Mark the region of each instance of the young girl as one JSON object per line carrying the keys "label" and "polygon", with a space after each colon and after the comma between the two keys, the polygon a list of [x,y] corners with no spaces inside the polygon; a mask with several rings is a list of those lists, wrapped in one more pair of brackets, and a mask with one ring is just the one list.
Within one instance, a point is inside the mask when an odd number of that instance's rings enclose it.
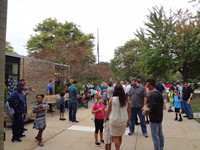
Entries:
{"label": "young girl", "polygon": [[65,97],[64,96],[65,94],[62,90],[60,93],[61,102],[60,109],[60,120],[65,121],[63,120],[67,120],[64,118],[65,108]]}
{"label": "young girl", "polygon": [[105,113],[104,115],[105,108],[105,104],[104,106],[102,96],[98,96],[97,99],[97,103],[94,104],[92,108],[92,114],[96,115],[95,116],[95,131],[94,135],[95,139],[95,144],[98,146],[100,146],[100,142],[98,142],[98,133],[100,130],[100,141],[103,143],[104,142],[103,137],[103,126]]}
{"label": "young girl", "polygon": [[[173,120],[178,121],[176,120],[181,121],[182,121],[181,111],[180,113],[180,111],[182,98],[178,95],[178,91],[176,90],[174,90],[174,97],[173,95],[174,103],[175,115],[175,119]],[[178,120],[178,116],[179,114],[179,118]]]}
{"label": "young girl", "polygon": [[36,96],[37,102],[37,103],[33,108],[33,113],[36,113],[35,119],[34,121],[33,128],[37,129],[38,131],[39,129],[37,136],[35,138],[38,142],[38,146],[44,146],[43,142],[42,141],[42,135],[44,130],[46,126],[46,114],[47,110],[49,107],[47,103],[43,103],[44,94],[43,96],[43,94],[39,94]]}

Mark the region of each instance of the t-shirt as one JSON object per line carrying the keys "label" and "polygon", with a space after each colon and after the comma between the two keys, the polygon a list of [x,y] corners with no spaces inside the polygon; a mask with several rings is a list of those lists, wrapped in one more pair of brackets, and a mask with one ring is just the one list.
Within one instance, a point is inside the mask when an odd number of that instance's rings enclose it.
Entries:
{"label": "t-shirt", "polygon": [[140,86],[132,87],[131,88],[129,92],[129,95],[131,99],[131,107],[140,108],[142,108],[144,103],[144,97],[145,97],[147,96],[145,88],[143,86],[139,85]]}
{"label": "t-shirt", "polygon": [[161,92],[162,94],[163,90],[165,90],[164,86],[160,83],[156,83],[156,89],[160,92]]}
{"label": "t-shirt", "polygon": [[105,116],[104,112],[106,107],[105,106],[103,103],[99,104],[100,103],[95,103],[92,108],[92,110],[98,110],[99,108],[103,108],[102,111],[99,111],[95,113],[95,118],[98,119],[104,119],[104,114]]}
{"label": "t-shirt", "polygon": [[79,95],[78,89],[73,85],[72,85],[68,88],[69,98],[69,102],[77,102],[77,95]]}
{"label": "t-shirt", "polygon": [[157,91],[153,91],[149,96],[148,98],[148,102],[150,110],[149,114],[150,122],[155,123],[161,123],[163,118],[163,106],[164,102],[163,97],[161,93]]}
{"label": "t-shirt", "polygon": [[181,108],[181,104],[180,100],[182,100],[182,98],[180,96],[176,95],[174,95],[173,99],[174,97],[174,108]]}
{"label": "t-shirt", "polygon": [[49,94],[52,95],[53,95],[53,86],[49,83],[46,88],[47,91],[49,91]]}
{"label": "t-shirt", "polygon": [[183,97],[182,96],[183,100],[187,100],[186,101],[190,98],[190,94],[194,92],[193,91],[192,88],[188,87],[187,88],[183,87],[182,91]]}

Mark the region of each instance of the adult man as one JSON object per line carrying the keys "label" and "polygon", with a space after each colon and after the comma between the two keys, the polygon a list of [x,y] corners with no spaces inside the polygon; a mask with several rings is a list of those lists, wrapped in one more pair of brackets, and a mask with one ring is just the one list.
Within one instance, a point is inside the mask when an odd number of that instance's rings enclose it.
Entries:
{"label": "adult man", "polygon": [[12,134],[13,134],[12,138],[12,142],[21,142],[21,139],[19,138],[26,136],[21,133],[23,133],[22,128],[23,130],[23,123],[24,123],[23,119],[23,115],[25,112],[25,98],[23,92],[25,84],[25,82],[21,81],[17,83],[17,89],[15,90],[9,95],[8,100],[9,103],[11,107],[15,110],[15,114],[13,115],[12,126]]}
{"label": "adult man", "polygon": [[[26,97],[30,92],[31,88],[26,88],[24,87],[23,91],[22,91],[24,95],[24,101],[25,99],[24,104],[25,108],[24,109],[23,119],[23,123],[22,130],[23,132],[29,130],[25,128],[24,129],[24,125],[27,113],[27,97]],[[18,81],[24,82],[26,85],[25,79],[21,79]]]}
{"label": "adult man", "polygon": [[145,88],[142,86],[137,82],[137,78],[132,78],[131,80],[131,84],[132,86],[130,90],[128,95],[130,96],[127,98],[131,100],[131,111],[130,126],[130,130],[129,134],[130,136],[133,135],[134,131],[135,123],[135,119],[136,115],[138,115],[140,119],[140,123],[143,134],[146,137],[148,137],[147,132],[145,119],[143,115],[142,114],[142,109],[147,103],[147,96]]}
{"label": "adult man", "polygon": [[188,119],[193,119],[193,113],[192,109],[190,105],[190,103],[192,99],[193,93],[193,89],[190,87],[189,87],[187,82],[184,82],[183,85],[182,93],[183,105],[184,111],[185,109],[186,116],[182,116],[184,117],[188,117]]}
{"label": "adult man", "polygon": [[149,105],[147,109],[144,110],[149,112],[150,122],[151,131],[153,143],[154,143],[154,150],[163,150],[164,146],[164,136],[162,130],[163,111],[163,106],[164,100],[162,94],[156,90],[155,86],[155,80],[151,79],[148,79],[146,85],[147,87],[150,92],[150,94],[148,98],[148,105]]}
{"label": "adult man", "polygon": [[158,79],[156,84],[156,88],[161,94],[165,93],[165,88],[161,83],[159,79]]}
{"label": "adult man", "polygon": [[80,97],[79,92],[77,88],[76,86],[75,88],[75,84],[78,82],[74,80],[72,85],[71,86],[70,85],[68,89],[69,97],[68,103],[69,111],[69,121],[75,122],[78,123],[78,121],[76,119],[77,107],[78,103],[77,99],[81,98]]}
{"label": "adult man", "polygon": [[46,88],[47,94],[48,95],[53,95],[53,91],[52,80],[50,80]]}

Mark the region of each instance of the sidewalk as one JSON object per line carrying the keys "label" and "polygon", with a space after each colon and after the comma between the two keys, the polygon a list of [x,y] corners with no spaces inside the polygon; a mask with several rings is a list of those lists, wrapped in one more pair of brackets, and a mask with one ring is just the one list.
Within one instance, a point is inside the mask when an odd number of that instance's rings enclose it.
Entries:
{"label": "sidewalk", "polygon": [[[94,143],[94,127],[93,116],[90,109],[80,108],[82,109],[78,109],[77,115],[77,119],[80,123],[72,123],[67,120],[65,121],[59,121],[59,115],[58,110],[54,113],[53,118],[51,113],[47,113],[47,127],[44,132],[43,136],[44,142],[45,147],[38,147],[37,143],[34,139],[38,131],[32,128],[33,122],[26,123],[25,127],[29,129],[25,133],[27,137],[23,138],[21,143],[12,143],[11,140],[12,133],[11,132],[11,128],[7,127],[5,128],[6,134],[6,140],[4,143],[4,150],[57,150],[55,149],[64,150],[68,149],[73,150],[104,150],[104,144],[101,144],[101,147],[96,147]],[[200,150],[200,124],[194,120],[189,120],[183,117],[183,122],[174,121],[175,113],[169,113],[164,109],[163,129],[165,140],[165,150],[179,150],[177,149],[186,150]],[[128,127],[126,133],[123,137],[123,141],[122,143],[121,150],[153,150],[153,145],[151,137],[150,128],[148,123],[147,128],[149,137],[145,138],[142,134],[140,126],[136,126],[135,132],[133,136],[128,136]],[[113,143],[112,150],[116,149],[115,148]],[[66,118],[68,118],[68,113],[66,113]]]}

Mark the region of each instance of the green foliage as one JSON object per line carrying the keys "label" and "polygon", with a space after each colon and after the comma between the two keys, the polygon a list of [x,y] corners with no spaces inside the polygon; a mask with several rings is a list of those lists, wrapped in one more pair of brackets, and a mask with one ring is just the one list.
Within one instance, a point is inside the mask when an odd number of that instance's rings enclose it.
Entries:
{"label": "green foliage", "polygon": [[14,50],[13,45],[12,47],[11,43],[6,41],[6,46],[5,44],[6,52],[11,53],[16,53]]}
{"label": "green foliage", "polygon": [[29,40],[27,42],[27,47],[29,55],[29,56],[33,56],[37,58],[46,60],[54,62],[61,64],[66,64],[70,66],[70,77],[78,79],[86,74],[88,70],[87,67],[95,62],[95,57],[93,53],[93,49],[94,45],[93,42],[94,36],[91,34],[86,34],[82,32],[79,28],[79,26],[72,22],[67,22],[67,21],[63,23],[59,22],[56,19],[48,18],[40,23],[34,28],[35,33],[36,34],[31,36]]}
{"label": "green foliage", "polygon": [[64,88],[64,86],[56,86],[55,89],[55,94],[60,94],[61,90],[62,92]]}
{"label": "green foliage", "polygon": [[[183,79],[187,81],[189,76],[196,77],[200,72],[197,68],[200,61],[199,56],[200,58],[200,53],[199,49],[200,45],[200,31],[199,29],[200,25],[199,16],[196,17],[191,15],[188,11],[184,12],[181,10],[177,11],[177,14],[170,15],[170,17],[167,17],[164,11],[163,7],[159,8],[154,6],[153,11],[150,11],[150,15],[148,17],[148,22],[145,22],[146,29],[137,30],[136,35],[142,43],[142,47],[139,52],[141,57],[139,64],[147,74],[153,77],[158,78],[167,78],[171,71],[174,73],[178,71],[182,74]],[[172,14],[172,12],[169,13]]]}
{"label": "green foliage", "polygon": [[191,102],[191,106],[194,113],[197,112],[199,113],[200,111],[200,94],[198,93],[195,94],[195,98],[193,98],[193,100]]}
{"label": "green foliage", "polygon": [[131,76],[135,76],[139,77],[143,76],[140,72],[138,67],[139,67],[137,63],[139,61],[138,52],[139,48],[140,50],[141,45],[140,41],[136,40],[131,40],[125,43],[126,44],[116,49],[115,48],[114,59],[111,60],[111,68],[112,70],[118,78],[118,80],[125,80],[129,78]]}
{"label": "green foliage", "polygon": [[76,85],[76,87],[79,89],[77,90],[82,90],[84,84],[80,82],[79,81]]}

